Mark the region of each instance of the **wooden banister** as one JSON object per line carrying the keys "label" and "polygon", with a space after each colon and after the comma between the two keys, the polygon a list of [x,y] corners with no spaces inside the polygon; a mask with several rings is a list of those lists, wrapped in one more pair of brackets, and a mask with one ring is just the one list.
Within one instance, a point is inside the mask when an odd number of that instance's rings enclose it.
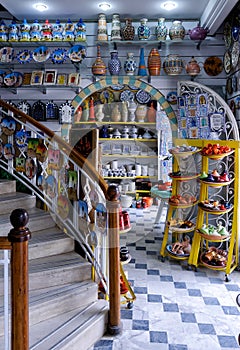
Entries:
{"label": "wooden banister", "polygon": [[120,254],[119,231],[119,210],[120,206],[119,197],[119,191],[117,186],[113,185],[109,185],[107,193],[107,207],[109,215],[109,220],[108,224],[109,230],[109,300],[110,306],[109,310],[108,333],[112,335],[116,335],[120,333],[122,329],[121,323],[120,308]]}
{"label": "wooden banister", "polygon": [[25,209],[15,209],[10,216],[10,220],[13,227],[8,234],[8,238],[12,245],[11,264],[11,278],[12,300],[11,345],[11,350],[29,350],[29,291],[28,262],[28,241],[31,237],[31,233],[26,226],[30,217]]}

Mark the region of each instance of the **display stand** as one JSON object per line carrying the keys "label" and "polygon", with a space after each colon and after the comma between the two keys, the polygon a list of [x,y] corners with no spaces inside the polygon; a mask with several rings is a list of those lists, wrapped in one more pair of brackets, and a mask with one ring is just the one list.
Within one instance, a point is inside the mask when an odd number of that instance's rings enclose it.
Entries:
{"label": "display stand", "polygon": [[[122,290],[121,295],[121,304],[127,304],[127,308],[130,309],[133,307],[133,303],[136,299],[136,297],[128,280],[124,271],[123,266],[124,264],[128,264],[131,260],[131,256],[129,255],[128,259],[125,261],[121,261],[120,264],[120,272],[121,280],[123,281],[124,287]],[[130,293],[130,297],[129,295]]]}
{"label": "display stand", "polygon": [[[225,272],[225,282],[229,281],[228,275],[238,266],[238,233],[239,221],[238,208],[239,190],[238,181],[234,180],[239,178],[239,142],[228,140],[227,145],[233,151],[216,155],[202,155],[202,174],[210,173],[214,167],[219,172],[224,171],[229,174],[229,181],[208,181],[206,178],[201,180],[200,187],[200,195],[198,212],[191,253],[188,262],[192,266],[196,269],[199,264],[211,269]],[[222,224],[227,234],[220,236],[206,234],[202,229],[203,225],[208,225],[213,223],[216,226]],[[216,141],[202,140],[202,146],[206,147],[209,143],[216,144]],[[226,146],[226,141],[217,141],[218,146]],[[216,245],[220,245],[221,249],[216,248]],[[215,204],[211,208],[211,203]]]}

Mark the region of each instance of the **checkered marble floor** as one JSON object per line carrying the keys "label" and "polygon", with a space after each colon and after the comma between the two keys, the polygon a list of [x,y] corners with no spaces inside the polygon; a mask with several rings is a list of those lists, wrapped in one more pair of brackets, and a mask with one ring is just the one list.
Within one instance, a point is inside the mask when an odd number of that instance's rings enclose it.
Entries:
{"label": "checkered marble floor", "polygon": [[107,335],[97,342],[92,349],[97,350],[191,350],[225,350],[240,349],[238,342],[238,335],[240,331],[240,309],[235,300],[240,291],[240,272],[236,270],[230,275],[230,282],[225,282],[225,272],[212,270],[202,267],[198,267],[197,271],[189,270],[186,261],[178,261],[167,257],[163,263],[159,257],[159,252],[163,235],[163,223],[165,219],[166,211],[162,215],[161,220],[162,224],[154,225],[157,207],[153,206],[146,209],[129,209],[132,226],[131,232],[120,236],[121,246],[127,246],[132,259],[129,264],[123,266],[136,296],[132,309],[127,309],[126,304],[122,304],[121,315],[123,331],[120,335],[114,337]]}

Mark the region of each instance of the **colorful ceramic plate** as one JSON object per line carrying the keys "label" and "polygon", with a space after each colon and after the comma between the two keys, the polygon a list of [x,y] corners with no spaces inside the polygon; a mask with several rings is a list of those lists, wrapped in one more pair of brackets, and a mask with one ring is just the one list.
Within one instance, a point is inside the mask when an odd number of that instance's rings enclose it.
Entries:
{"label": "colorful ceramic plate", "polygon": [[41,46],[37,48],[33,51],[33,59],[37,62],[44,62],[48,60],[50,56],[50,50],[45,46]]}
{"label": "colorful ceramic plate", "polygon": [[104,103],[109,103],[114,102],[114,94],[108,89],[103,90],[100,94],[100,99],[101,103],[106,104]]}
{"label": "colorful ceramic plate", "polygon": [[225,69],[226,74],[229,74],[231,70],[232,66],[231,55],[229,51],[230,50],[226,50],[224,56],[223,61],[224,67],[224,71]]}
{"label": "colorful ceramic plate", "polygon": [[235,41],[232,46],[231,53],[231,60],[233,70],[237,65],[239,60],[239,42],[237,41]]}
{"label": "colorful ceramic plate", "polygon": [[33,58],[32,53],[30,50],[25,49],[25,50],[18,52],[17,56],[16,57],[17,61],[22,64],[29,63],[32,59]]}
{"label": "colorful ceramic plate", "polygon": [[14,54],[14,49],[10,47],[4,47],[0,49],[0,62],[3,63],[8,63],[12,62]]}
{"label": "colorful ceramic plate", "polygon": [[177,104],[177,92],[175,91],[171,91],[167,94],[167,98],[166,96],[167,101],[171,104]]}
{"label": "colorful ceramic plate", "polygon": [[62,64],[67,58],[67,51],[68,50],[59,48],[57,49],[56,49],[52,52],[51,57],[53,63]]}
{"label": "colorful ceramic plate", "polygon": [[20,101],[17,105],[17,108],[23,112],[24,113],[30,115],[31,111],[31,106],[27,101],[23,100],[24,101]]}
{"label": "colorful ceramic plate", "polygon": [[81,45],[75,45],[69,49],[68,54],[69,57],[72,62],[81,63],[82,61],[86,56],[86,51],[85,46]]}
{"label": "colorful ceramic plate", "polygon": [[11,74],[7,74],[4,78],[4,84],[9,87],[13,87],[16,84],[17,80],[17,76],[13,73],[9,73]]}
{"label": "colorful ceramic plate", "polygon": [[226,48],[229,48],[231,46],[232,38],[232,33],[231,24],[228,22],[227,21],[224,25],[223,33],[224,35],[224,40]]}
{"label": "colorful ceramic plate", "polygon": [[14,83],[14,87],[20,87],[22,85],[23,81],[23,74],[19,72],[13,72],[13,73],[16,77],[17,79],[15,85]]}
{"label": "colorful ceramic plate", "polygon": [[111,85],[110,88],[115,91],[118,91],[124,89],[124,85],[118,85],[120,84],[116,85]]}
{"label": "colorful ceramic plate", "polygon": [[125,101],[133,101],[134,99],[135,94],[130,90],[127,89],[127,90],[122,91],[120,94],[120,99],[122,102]]}
{"label": "colorful ceramic plate", "polygon": [[185,258],[189,257],[189,254],[176,254],[176,253],[172,251],[172,245],[167,245],[166,248],[167,252],[171,255],[175,256],[176,257]]}
{"label": "colorful ceramic plate", "polygon": [[222,72],[223,68],[223,63],[222,59],[216,56],[211,56],[207,58],[204,63],[204,69],[206,73],[210,76],[216,76],[220,74]]}
{"label": "colorful ceramic plate", "polygon": [[144,90],[140,89],[136,94],[136,98],[137,102],[141,104],[145,104],[149,102],[151,98],[151,95],[147,92]]}

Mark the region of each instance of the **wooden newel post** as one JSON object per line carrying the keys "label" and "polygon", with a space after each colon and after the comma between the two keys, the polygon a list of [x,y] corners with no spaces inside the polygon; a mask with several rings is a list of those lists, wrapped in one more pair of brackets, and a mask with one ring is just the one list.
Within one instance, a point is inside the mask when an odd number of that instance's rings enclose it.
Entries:
{"label": "wooden newel post", "polygon": [[120,333],[122,329],[121,323],[120,310],[120,258],[119,227],[119,211],[120,207],[119,196],[119,192],[118,187],[114,185],[110,185],[107,192],[107,206],[109,217],[108,228],[109,226],[109,300],[110,306],[109,313],[108,332],[112,335],[116,335]]}
{"label": "wooden newel post", "polygon": [[12,299],[11,345],[12,350],[29,350],[29,291],[28,268],[28,241],[32,235],[26,226],[29,219],[29,215],[25,209],[15,209],[10,216],[10,222],[14,228],[9,231],[8,238],[12,244],[11,265],[11,277]]}

